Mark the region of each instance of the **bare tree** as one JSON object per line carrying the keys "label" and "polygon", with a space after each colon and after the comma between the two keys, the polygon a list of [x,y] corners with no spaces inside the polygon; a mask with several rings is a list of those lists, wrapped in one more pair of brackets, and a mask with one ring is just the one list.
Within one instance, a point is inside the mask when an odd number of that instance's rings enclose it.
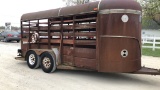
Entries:
{"label": "bare tree", "polygon": [[146,19],[150,19],[154,21],[159,25],[160,25],[160,0],[139,0],[140,4],[142,5],[143,11],[143,18]]}

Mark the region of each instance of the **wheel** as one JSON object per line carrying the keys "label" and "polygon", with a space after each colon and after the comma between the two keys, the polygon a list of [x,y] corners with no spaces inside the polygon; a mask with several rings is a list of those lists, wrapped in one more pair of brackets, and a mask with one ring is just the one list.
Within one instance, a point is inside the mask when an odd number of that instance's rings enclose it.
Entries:
{"label": "wheel", "polygon": [[19,41],[21,40],[17,40],[17,43],[21,42]]}
{"label": "wheel", "polygon": [[25,57],[26,62],[27,60],[27,66],[28,64],[29,68],[34,69],[38,68],[40,64],[40,60],[39,56],[34,52],[36,51],[31,50],[29,51],[28,51]]}
{"label": "wheel", "polygon": [[8,41],[5,37],[3,40],[4,42],[8,42]]}
{"label": "wheel", "polygon": [[54,72],[56,69],[55,59],[53,55],[52,54],[48,52],[44,52],[43,54],[42,52],[41,59],[41,67],[43,71],[47,73]]}

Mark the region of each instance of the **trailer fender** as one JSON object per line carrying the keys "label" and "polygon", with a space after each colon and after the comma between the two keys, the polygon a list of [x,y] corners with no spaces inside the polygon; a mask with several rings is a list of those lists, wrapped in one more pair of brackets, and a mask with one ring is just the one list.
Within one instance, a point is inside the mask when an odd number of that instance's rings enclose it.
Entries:
{"label": "trailer fender", "polygon": [[61,64],[60,53],[59,49],[57,48],[52,48],[53,53],[54,51],[56,61],[56,65],[57,65]]}
{"label": "trailer fender", "polygon": [[37,55],[41,56],[43,52],[47,52],[46,51],[51,53],[54,57],[56,62],[56,66],[57,65],[61,64],[60,53],[59,49],[57,48],[54,48],[50,49],[33,49],[31,50],[35,51]]}

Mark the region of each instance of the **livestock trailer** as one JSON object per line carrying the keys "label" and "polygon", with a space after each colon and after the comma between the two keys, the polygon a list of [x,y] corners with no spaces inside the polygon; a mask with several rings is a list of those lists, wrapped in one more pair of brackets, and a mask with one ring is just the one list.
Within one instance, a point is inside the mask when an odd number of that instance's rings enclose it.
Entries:
{"label": "livestock trailer", "polygon": [[34,69],[40,66],[44,72],[49,73],[54,71],[57,69],[87,70],[89,70],[100,72],[130,73],[138,73],[155,74],[159,74],[159,71],[141,67],[141,20],[142,10],[140,4],[133,0],[103,0],[99,1],[80,5],[42,11],[24,14],[22,15],[21,20],[21,49],[18,50],[19,56],[15,59],[24,59],[28,63],[29,68]]}

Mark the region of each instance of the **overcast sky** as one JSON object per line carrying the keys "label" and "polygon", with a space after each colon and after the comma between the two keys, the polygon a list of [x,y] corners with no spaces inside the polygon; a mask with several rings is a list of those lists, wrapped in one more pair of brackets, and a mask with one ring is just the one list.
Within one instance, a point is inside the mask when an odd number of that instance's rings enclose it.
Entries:
{"label": "overcast sky", "polygon": [[63,2],[61,1],[63,0],[1,0],[0,11],[0,26],[4,26],[5,24],[5,22],[11,22],[11,25],[14,26],[21,26],[19,25],[20,21],[21,15],[25,13],[40,11],[45,10],[57,8],[62,7],[66,4]]}

